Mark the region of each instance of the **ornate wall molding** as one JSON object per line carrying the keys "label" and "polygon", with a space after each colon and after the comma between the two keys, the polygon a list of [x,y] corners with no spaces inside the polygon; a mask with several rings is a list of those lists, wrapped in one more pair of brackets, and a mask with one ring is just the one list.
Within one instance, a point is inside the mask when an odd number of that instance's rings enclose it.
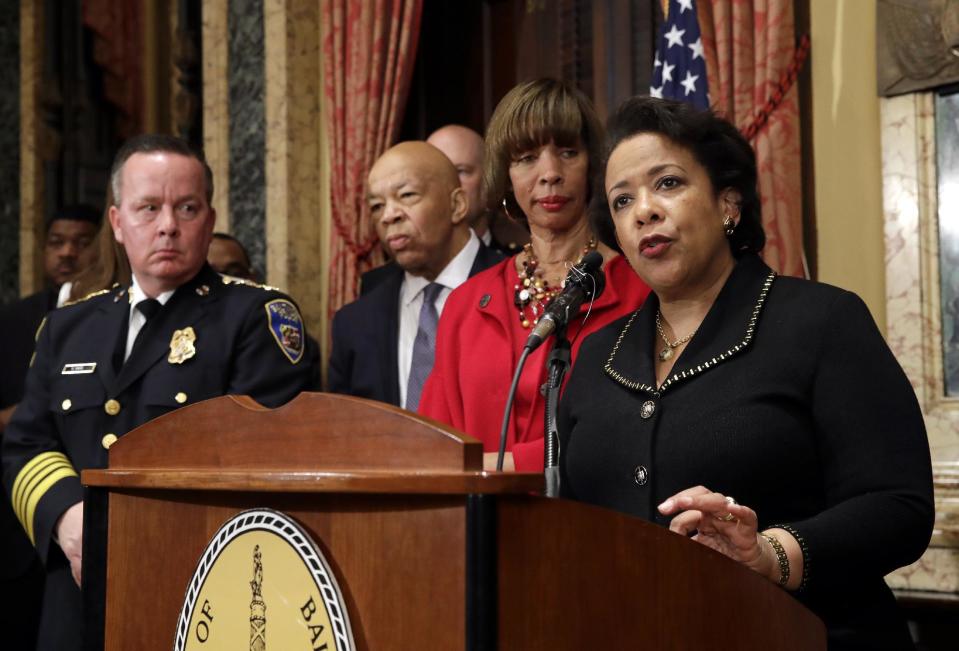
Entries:
{"label": "ornate wall molding", "polygon": [[936,524],[929,550],[919,562],[890,575],[889,582],[895,588],[959,592],[959,399],[945,397],[942,362],[942,330],[939,279],[938,215],[936,171],[934,98],[932,93],[915,93],[881,100],[883,198],[885,233],[887,301],[887,339],[915,389],[925,418],[932,455],[936,498]]}

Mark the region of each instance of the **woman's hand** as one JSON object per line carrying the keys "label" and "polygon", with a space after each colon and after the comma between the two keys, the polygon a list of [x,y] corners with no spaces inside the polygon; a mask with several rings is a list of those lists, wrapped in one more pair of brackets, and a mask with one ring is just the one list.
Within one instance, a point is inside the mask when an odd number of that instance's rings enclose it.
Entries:
{"label": "woman's hand", "polygon": [[[489,471],[495,471],[498,459],[498,452],[489,452],[483,454],[484,462],[484,470]],[[515,467],[512,452],[506,452],[504,456],[503,471],[506,472],[515,472]]]}
{"label": "woman's hand", "polygon": [[658,510],[664,515],[678,514],[670,521],[670,530],[685,536],[695,533],[691,538],[741,563],[774,581],[778,581],[779,570],[775,562],[775,555],[768,542],[759,535],[757,514],[751,509],[738,504],[730,497],[709,490],[701,485],[677,493],[659,505]]}

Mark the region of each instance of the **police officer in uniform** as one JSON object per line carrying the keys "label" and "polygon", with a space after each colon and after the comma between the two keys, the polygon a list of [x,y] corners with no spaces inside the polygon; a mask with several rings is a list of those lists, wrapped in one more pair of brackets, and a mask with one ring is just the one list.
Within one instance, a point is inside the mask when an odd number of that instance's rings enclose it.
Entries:
{"label": "police officer in uniform", "polygon": [[296,304],[275,290],[217,274],[205,262],[214,224],[212,174],[201,153],[175,137],[146,134],[129,140],[118,153],[111,174],[115,204],[108,211],[115,238],[125,247],[133,273],[132,286],[113,288],[51,313],[38,331],[36,352],[27,380],[26,394],[5,433],[3,445],[3,479],[17,515],[45,563],[47,578],[38,649],[81,649],[83,635],[95,640],[102,632],[102,594],[88,594],[102,588],[105,555],[105,519],[91,508],[84,522],[84,493],[78,477],[82,469],[106,467],[108,447],[134,427],[179,407],[223,394],[246,394],[268,407],[278,407],[316,384],[319,353],[309,341]]}

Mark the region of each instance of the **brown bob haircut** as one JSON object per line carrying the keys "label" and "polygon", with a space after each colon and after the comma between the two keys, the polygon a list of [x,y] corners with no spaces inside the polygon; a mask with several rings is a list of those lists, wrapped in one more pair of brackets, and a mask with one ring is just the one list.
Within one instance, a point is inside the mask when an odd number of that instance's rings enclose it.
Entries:
{"label": "brown bob haircut", "polygon": [[542,78],[517,85],[504,96],[495,109],[486,132],[483,183],[489,210],[496,210],[505,201],[509,216],[518,219],[524,218],[524,213],[516,202],[510,186],[509,171],[513,159],[520,153],[552,142],[561,147],[577,146],[580,141],[588,157],[588,195],[592,195],[592,181],[599,161],[604,132],[591,101],[580,91],[565,82],[549,78]]}

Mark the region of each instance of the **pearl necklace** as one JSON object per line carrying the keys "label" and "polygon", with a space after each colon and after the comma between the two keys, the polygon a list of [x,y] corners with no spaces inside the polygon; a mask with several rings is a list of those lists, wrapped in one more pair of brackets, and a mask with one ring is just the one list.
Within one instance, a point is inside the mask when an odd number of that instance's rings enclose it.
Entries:
{"label": "pearl necklace", "polygon": [[[539,262],[534,253],[531,243],[527,243],[523,249],[526,258],[523,262],[523,271],[519,274],[520,280],[519,284],[514,285],[514,303],[518,309],[520,322],[523,328],[528,328],[536,324],[551,301],[562,291],[565,280],[557,287],[552,287],[548,284],[539,267]],[[586,254],[598,247],[595,238],[591,235],[579,258],[574,264],[578,264]],[[529,307],[530,315],[526,314]]]}

